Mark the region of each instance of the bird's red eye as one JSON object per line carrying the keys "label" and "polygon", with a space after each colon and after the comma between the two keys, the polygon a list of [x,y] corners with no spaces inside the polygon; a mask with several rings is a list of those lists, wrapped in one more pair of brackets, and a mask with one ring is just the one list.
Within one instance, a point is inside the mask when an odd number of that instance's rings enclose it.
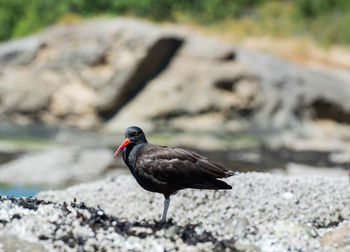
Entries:
{"label": "bird's red eye", "polygon": [[138,136],[139,133],[136,131],[134,135],[134,136]]}

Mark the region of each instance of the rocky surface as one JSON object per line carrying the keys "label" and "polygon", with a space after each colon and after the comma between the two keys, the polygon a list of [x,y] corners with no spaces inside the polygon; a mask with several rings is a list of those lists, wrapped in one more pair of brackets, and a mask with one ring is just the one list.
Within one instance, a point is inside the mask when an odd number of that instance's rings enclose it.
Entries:
{"label": "rocky surface", "polygon": [[1,85],[0,90],[0,115],[3,120],[9,120],[21,125],[37,122],[57,126],[74,126],[85,129],[102,129],[114,132],[120,132],[130,125],[138,124],[148,131],[163,130],[171,131],[176,130],[217,132],[283,130],[300,127],[305,122],[317,120],[328,120],[349,125],[350,91],[347,80],[331,73],[312,71],[263,53],[243,49],[211,37],[198,35],[191,31],[175,26],[161,26],[137,20],[127,19],[96,19],[78,24],[52,27],[32,37],[0,44]]}
{"label": "rocky surface", "polygon": [[[344,235],[334,243],[334,232],[340,231],[342,235],[350,224],[350,212],[348,205],[350,198],[348,179],[342,178],[297,176],[287,177],[269,174],[247,173],[228,178],[227,182],[233,186],[233,190],[225,191],[184,190],[172,197],[169,212],[171,222],[159,229],[157,222],[161,215],[163,204],[163,196],[142,190],[131,176],[123,176],[75,186],[62,191],[49,191],[40,193],[37,198],[57,202],[52,205],[45,203],[39,206],[40,211],[30,211],[31,218],[11,218],[17,210],[22,217],[21,207],[0,207],[6,228],[0,231],[9,234],[15,234],[22,240],[24,236],[31,237],[31,241],[46,244],[48,249],[53,244],[65,249],[69,247],[69,239],[60,239],[69,233],[75,250],[80,246],[92,246],[97,242],[100,247],[120,246],[121,250],[133,249],[139,252],[149,248],[153,251],[174,250],[189,251],[194,249],[206,251],[222,251],[226,246],[233,250],[250,251],[335,251],[336,247],[345,251],[349,248]],[[94,226],[110,225],[113,220],[117,223],[129,223],[131,232],[120,234],[125,227],[116,228],[116,223],[112,228],[98,229]],[[23,226],[30,227],[33,220],[43,223],[35,228],[26,228],[26,234],[17,232]],[[185,228],[197,242],[189,243],[183,238],[189,236],[182,233]],[[94,224],[99,212],[104,224]],[[75,198],[85,203],[80,211],[81,204],[76,203],[70,204]],[[46,217],[44,207],[49,207],[51,214]],[[38,239],[44,233],[45,239]],[[59,217],[59,224],[51,224],[56,222]],[[53,231],[43,231],[48,228]],[[50,225],[56,226],[50,229]]]}
{"label": "rocky surface", "polygon": [[115,168],[116,164],[112,164],[112,151],[106,148],[90,148],[68,147],[61,147],[43,151],[28,152],[15,159],[0,166],[0,183],[20,185],[42,185],[59,186],[86,181],[90,181],[102,176],[108,172],[110,168]]}
{"label": "rocky surface", "polygon": [[88,207],[82,202],[75,202],[59,204],[31,198],[16,198],[0,197],[0,251],[117,251],[153,251],[174,250],[189,251],[196,247],[200,249],[216,248],[223,249],[227,248],[231,251],[236,251],[232,248],[233,240],[220,241],[210,232],[201,232],[196,230],[198,225],[187,225],[181,226],[172,222],[164,223],[144,221],[130,221],[106,214],[100,207],[94,208]]}
{"label": "rocky surface", "polygon": [[260,123],[279,128],[288,127],[295,127],[297,123],[306,120],[316,120],[325,119],[341,123],[348,123],[350,104],[341,102],[349,96],[350,91],[347,87],[347,82],[341,78],[326,72],[311,71],[292,63],[284,61],[273,56],[263,53],[254,52],[242,49],[238,49],[241,62],[260,78],[261,89],[263,90],[265,103],[256,120],[262,119]]}
{"label": "rocky surface", "polygon": [[[206,55],[206,51],[212,51],[211,47],[223,49],[226,54],[233,54],[233,48],[222,42],[208,38],[195,39],[189,36],[172,60],[171,64],[156,78],[150,81],[144,89],[133,99],[113,118],[107,124],[105,129],[123,131],[123,125],[137,124],[147,130],[164,129],[180,129],[190,131],[210,131],[214,128],[229,131],[229,127],[233,132],[238,122],[229,122],[231,118],[239,119],[241,115],[248,115],[254,110],[261,106],[261,95],[258,77],[251,73],[238,62],[232,59],[226,60],[218,54]],[[197,47],[196,54],[191,50]],[[213,40],[212,43],[205,42],[208,40]]]}

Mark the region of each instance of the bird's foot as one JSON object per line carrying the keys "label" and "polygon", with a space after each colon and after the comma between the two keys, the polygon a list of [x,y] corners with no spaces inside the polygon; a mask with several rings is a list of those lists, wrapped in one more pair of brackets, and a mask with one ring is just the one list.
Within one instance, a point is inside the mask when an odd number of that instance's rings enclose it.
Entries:
{"label": "bird's foot", "polygon": [[175,224],[172,218],[167,219],[166,221],[160,220],[155,220],[155,221],[154,225],[159,228],[161,229],[162,228],[169,228],[169,227],[174,225]]}

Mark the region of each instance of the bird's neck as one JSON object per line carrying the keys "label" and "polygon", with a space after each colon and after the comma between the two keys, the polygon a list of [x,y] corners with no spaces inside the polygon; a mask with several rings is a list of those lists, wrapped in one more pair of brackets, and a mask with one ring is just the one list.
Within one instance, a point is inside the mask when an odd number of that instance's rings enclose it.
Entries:
{"label": "bird's neck", "polygon": [[127,146],[126,147],[123,151],[123,157],[124,161],[129,168],[132,173],[134,174],[134,168],[133,168],[138,154],[141,149],[147,144],[148,144],[147,141],[146,142],[140,143],[132,143]]}

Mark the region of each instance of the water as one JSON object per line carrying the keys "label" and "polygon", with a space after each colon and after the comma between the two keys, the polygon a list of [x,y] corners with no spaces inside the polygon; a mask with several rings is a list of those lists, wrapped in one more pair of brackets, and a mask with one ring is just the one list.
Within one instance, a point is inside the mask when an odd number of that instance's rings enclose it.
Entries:
{"label": "water", "polygon": [[37,193],[46,189],[47,191],[47,188],[40,187],[26,186],[0,186],[0,195],[4,196],[25,197],[35,196]]}

